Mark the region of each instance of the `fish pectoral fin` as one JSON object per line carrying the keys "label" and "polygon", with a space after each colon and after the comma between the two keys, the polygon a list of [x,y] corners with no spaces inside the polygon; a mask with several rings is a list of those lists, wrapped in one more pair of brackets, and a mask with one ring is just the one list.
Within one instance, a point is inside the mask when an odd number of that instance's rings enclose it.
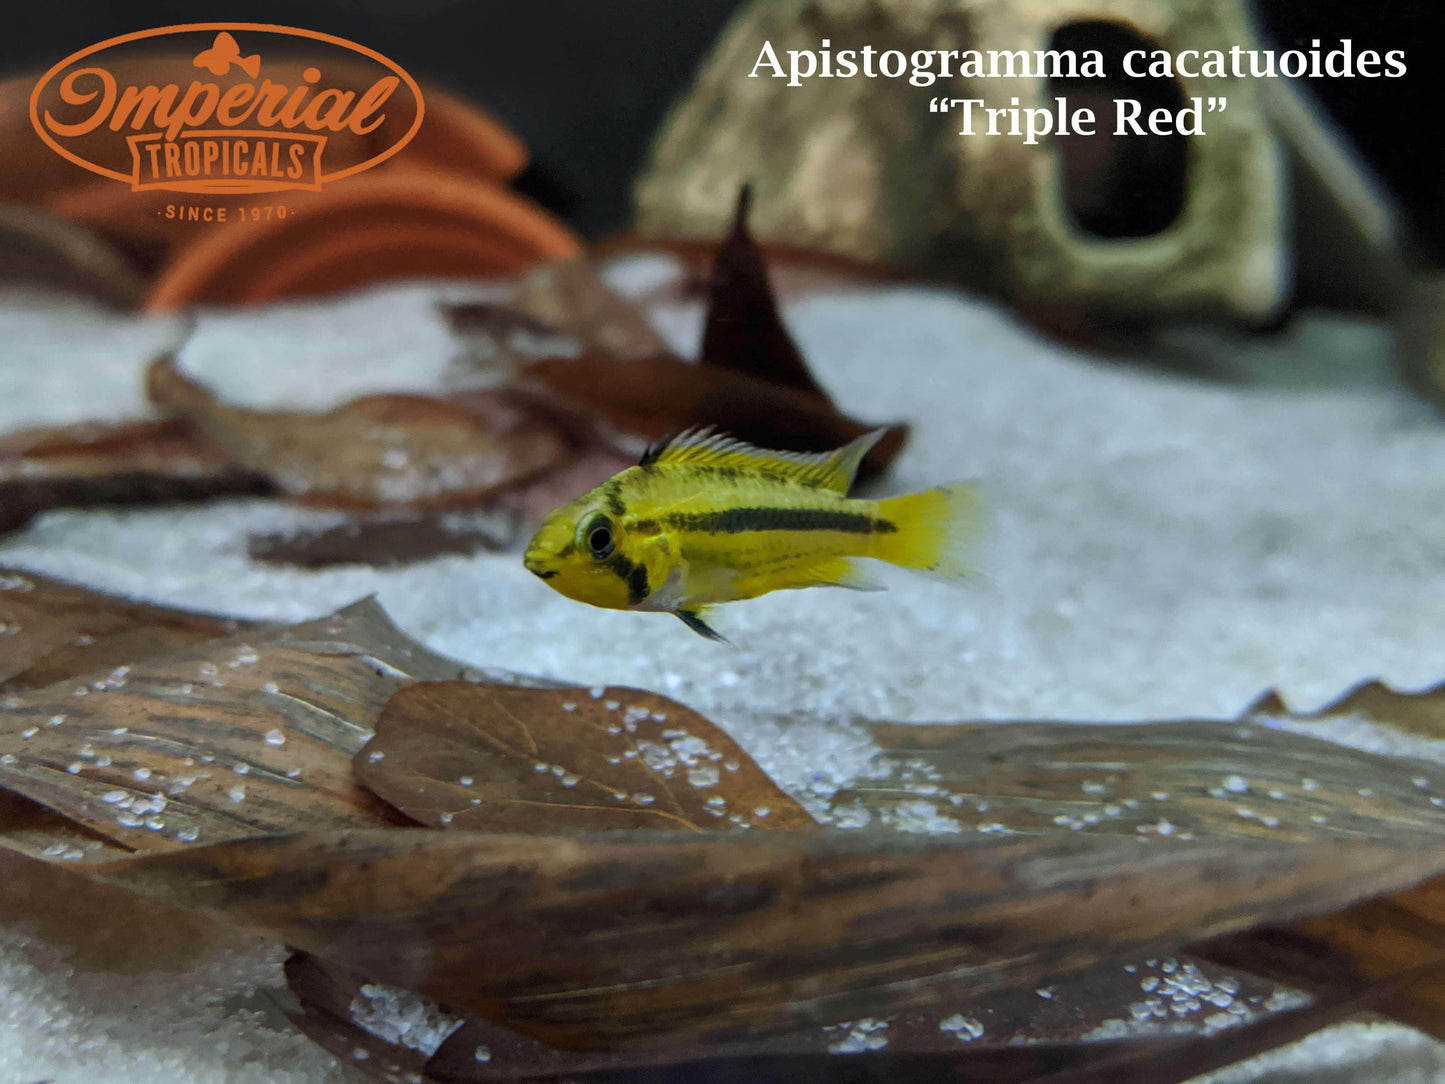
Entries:
{"label": "fish pectoral fin", "polygon": [[700,610],[691,610],[679,608],[672,612],[690,629],[707,639],[717,642],[730,643],[729,641],[706,623],[702,617]]}

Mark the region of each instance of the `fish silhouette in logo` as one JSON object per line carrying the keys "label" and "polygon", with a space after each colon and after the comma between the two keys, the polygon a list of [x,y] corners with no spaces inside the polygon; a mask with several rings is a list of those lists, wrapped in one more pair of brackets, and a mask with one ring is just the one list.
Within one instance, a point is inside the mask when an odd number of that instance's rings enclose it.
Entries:
{"label": "fish silhouette in logo", "polygon": [[212,46],[196,55],[193,61],[195,67],[204,68],[217,76],[226,75],[233,64],[240,67],[252,80],[259,74],[260,58],[259,53],[246,57],[242,57],[237,42],[229,32],[221,31],[217,35]]}

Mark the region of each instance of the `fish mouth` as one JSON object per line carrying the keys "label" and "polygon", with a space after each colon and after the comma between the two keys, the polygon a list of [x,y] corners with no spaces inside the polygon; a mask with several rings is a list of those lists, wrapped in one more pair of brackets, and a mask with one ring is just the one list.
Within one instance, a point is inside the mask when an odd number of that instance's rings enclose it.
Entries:
{"label": "fish mouth", "polygon": [[535,575],[543,580],[547,580],[557,575],[559,570],[546,568],[538,558],[528,555],[524,557],[524,566]]}

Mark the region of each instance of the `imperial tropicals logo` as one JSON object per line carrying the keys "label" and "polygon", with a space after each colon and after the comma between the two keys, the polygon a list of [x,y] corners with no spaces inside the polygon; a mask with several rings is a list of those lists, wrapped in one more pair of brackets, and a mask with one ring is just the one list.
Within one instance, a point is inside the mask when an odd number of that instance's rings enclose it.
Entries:
{"label": "imperial tropicals logo", "polygon": [[416,134],[423,117],[423,101],[417,83],[401,67],[371,49],[319,32],[263,24],[211,23],[165,27],[117,37],[83,49],[55,65],[37,84],[30,98],[31,124],[56,153],[95,173],[128,183],[132,189],[224,194],[312,189],[372,167],[398,152]]}

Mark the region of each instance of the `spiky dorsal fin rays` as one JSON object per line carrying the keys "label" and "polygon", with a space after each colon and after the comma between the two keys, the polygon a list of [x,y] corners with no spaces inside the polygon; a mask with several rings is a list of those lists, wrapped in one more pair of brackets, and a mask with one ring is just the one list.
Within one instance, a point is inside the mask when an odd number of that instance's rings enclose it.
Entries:
{"label": "spiky dorsal fin rays", "polygon": [[717,432],[711,427],[688,429],[675,437],[667,437],[647,449],[639,464],[644,467],[659,464],[691,464],[765,471],[813,487],[848,494],[861,461],[868,452],[887,432],[886,428],[874,429],[831,453],[805,453],[766,450]]}

